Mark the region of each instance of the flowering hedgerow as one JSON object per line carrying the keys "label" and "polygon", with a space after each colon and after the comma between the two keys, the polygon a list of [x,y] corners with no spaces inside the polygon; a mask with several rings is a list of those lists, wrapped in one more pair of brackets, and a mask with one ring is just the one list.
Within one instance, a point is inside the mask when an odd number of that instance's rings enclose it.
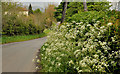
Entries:
{"label": "flowering hedgerow", "polygon": [[114,34],[113,26],[112,23],[109,23],[105,26],[101,25],[99,21],[98,21],[93,25],[86,23],[74,23],[76,22],[70,23],[66,23],[57,28],[58,27],[53,28],[53,32],[48,36],[48,40],[47,41],[41,49],[40,53],[41,59],[42,71],[49,72],[77,72],[75,73],[84,72],[110,72],[119,71],[120,69],[120,65],[119,61],[120,55],[119,56],[120,50],[120,44],[118,36]]}

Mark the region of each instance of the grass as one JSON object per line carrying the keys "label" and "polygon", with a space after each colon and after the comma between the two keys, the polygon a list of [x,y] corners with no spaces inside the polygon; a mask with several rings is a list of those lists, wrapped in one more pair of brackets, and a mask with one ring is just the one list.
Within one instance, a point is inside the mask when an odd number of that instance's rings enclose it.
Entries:
{"label": "grass", "polygon": [[40,33],[42,34],[32,35],[28,35],[16,36],[2,36],[2,44],[14,42],[26,41],[29,40],[43,37],[47,36],[47,33]]}

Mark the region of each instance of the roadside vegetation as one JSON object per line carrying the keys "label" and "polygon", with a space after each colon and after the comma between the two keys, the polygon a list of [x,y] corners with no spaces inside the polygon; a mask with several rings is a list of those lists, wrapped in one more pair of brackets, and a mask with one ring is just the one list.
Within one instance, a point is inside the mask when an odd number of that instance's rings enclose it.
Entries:
{"label": "roadside vegetation", "polygon": [[[28,40],[37,38],[42,37],[48,35],[43,32],[45,28],[46,29],[49,29],[53,23],[57,22],[56,21],[54,17],[54,13],[53,12],[55,11],[54,8],[56,6],[52,5],[48,5],[48,8],[47,6],[45,10],[43,13],[40,9],[32,10],[32,6],[30,3],[29,8],[24,7],[23,5],[19,3],[9,2],[2,2],[2,34],[3,40],[2,40],[3,42],[1,43],[6,43],[20,41]],[[26,11],[28,11],[28,15],[27,13]],[[23,39],[24,38],[26,39]]]}
{"label": "roadside vegetation", "polygon": [[15,42],[25,41],[35,39],[47,36],[47,34],[45,33],[40,33],[42,34],[29,35],[23,35],[11,36],[2,36],[2,44],[8,43]]}
{"label": "roadside vegetation", "polygon": [[[66,11],[66,15],[65,22],[60,25],[61,26],[54,26],[50,29],[52,30],[49,36],[47,41],[42,47],[40,51],[40,60],[39,62],[39,58],[37,62],[42,66],[42,70],[38,70],[41,72],[66,72],[64,73],[71,72],[77,73],[84,72],[100,72],[111,73],[115,73],[120,71],[120,59],[119,55],[120,51],[120,12],[115,10],[111,10],[108,8],[112,7],[109,5],[109,2],[87,2],[88,7],[87,8],[88,11],[84,11],[84,9],[83,2],[68,2],[68,6]],[[61,3],[57,8],[56,6],[55,16],[58,22],[59,21],[60,21],[62,17],[62,7],[64,3],[62,1]],[[36,67],[36,69],[39,69],[39,67]]]}

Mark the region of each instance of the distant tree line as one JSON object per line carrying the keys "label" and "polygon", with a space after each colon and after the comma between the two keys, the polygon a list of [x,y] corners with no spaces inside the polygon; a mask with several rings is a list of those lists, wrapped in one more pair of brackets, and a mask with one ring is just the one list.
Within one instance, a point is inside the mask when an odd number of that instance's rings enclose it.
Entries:
{"label": "distant tree line", "polygon": [[[14,35],[24,35],[35,34],[39,34],[43,32],[46,27],[49,28],[55,20],[54,15],[54,10],[55,12],[54,7],[55,7],[54,5],[50,5],[46,8],[45,12],[41,12],[41,10],[39,9],[37,9],[33,11],[32,9],[32,5],[30,3],[28,10],[28,12],[29,16],[24,15],[20,15],[19,17],[19,12],[21,12],[21,10],[19,9],[23,8],[23,5],[22,4],[7,2],[2,2],[2,34],[5,35],[13,36]],[[7,13],[5,16],[6,11]],[[25,9],[27,9],[26,7]]]}

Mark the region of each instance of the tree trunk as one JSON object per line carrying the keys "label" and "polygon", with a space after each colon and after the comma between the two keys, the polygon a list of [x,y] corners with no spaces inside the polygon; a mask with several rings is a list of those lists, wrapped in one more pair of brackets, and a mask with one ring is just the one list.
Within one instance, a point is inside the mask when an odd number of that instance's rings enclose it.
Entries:
{"label": "tree trunk", "polygon": [[62,13],[61,24],[64,22],[66,13],[65,13],[67,9],[67,0],[66,0],[63,5],[64,6],[63,9]]}
{"label": "tree trunk", "polygon": [[83,4],[84,8],[84,11],[88,11],[87,8],[86,0],[84,0]]}

